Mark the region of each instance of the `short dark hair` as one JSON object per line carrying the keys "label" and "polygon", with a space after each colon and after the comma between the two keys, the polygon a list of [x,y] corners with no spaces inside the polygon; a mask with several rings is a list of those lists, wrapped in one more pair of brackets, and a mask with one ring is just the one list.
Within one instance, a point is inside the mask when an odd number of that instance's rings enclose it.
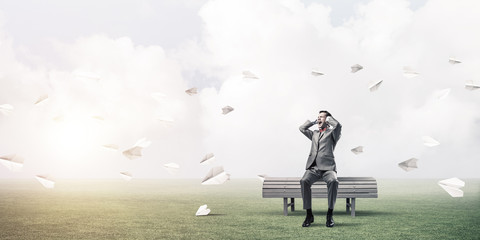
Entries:
{"label": "short dark hair", "polygon": [[326,113],[327,118],[328,116],[332,116],[329,112],[325,110],[322,110],[318,112],[320,113],[318,114],[322,113]]}

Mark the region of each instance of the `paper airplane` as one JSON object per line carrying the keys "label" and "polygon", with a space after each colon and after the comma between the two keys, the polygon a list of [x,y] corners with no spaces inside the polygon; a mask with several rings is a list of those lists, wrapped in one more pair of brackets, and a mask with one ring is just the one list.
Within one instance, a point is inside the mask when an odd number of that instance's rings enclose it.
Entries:
{"label": "paper airplane", "polygon": [[80,71],[76,71],[72,74],[75,76],[79,78],[83,78],[90,79],[98,81],[100,80],[100,76],[96,74],[91,72]]}
{"label": "paper airplane", "polygon": [[440,143],[436,140],[429,136],[423,136],[422,139],[423,141],[425,146],[431,147],[439,145]]}
{"label": "paper airplane", "polygon": [[23,166],[24,160],[23,158],[15,154],[10,155],[2,156],[0,158],[0,163],[6,167],[11,171],[13,172],[17,172],[21,170],[22,166]]}
{"label": "paper airplane", "polygon": [[257,176],[260,180],[260,181],[264,182],[266,176],[267,178],[267,175],[265,174],[260,174],[262,175],[257,175]]}
{"label": "paper airplane", "polygon": [[460,190],[460,188],[465,186],[465,182],[457,178],[449,178],[451,179],[447,179],[439,181],[438,184],[440,186],[448,193],[453,197],[463,197],[464,194],[462,190]]}
{"label": "paper airplane", "polygon": [[141,152],[143,148],[141,147],[135,146],[137,147],[133,147],[122,152],[123,155],[131,160],[133,160],[141,157],[142,156],[142,152]]}
{"label": "paper airplane", "polygon": [[64,120],[64,116],[63,115],[59,115],[53,118],[53,120],[57,122],[62,122]]}
{"label": "paper airplane", "polygon": [[155,99],[156,101],[161,102],[166,98],[166,95],[162,93],[158,92],[154,92],[156,93],[151,93],[151,97]]}
{"label": "paper airplane", "polygon": [[170,174],[175,175],[179,170],[180,166],[178,164],[174,163],[167,163],[169,164],[164,164],[164,167]]}
{"label": "paper airplane", "polygon": [[104,122],[104,118],[101,116],[92,116],[92,119],[96,120],[96,122],[101,124],[102,123]]}
{"label": "paper airplane", "polygon": [[47,101],[48,100],[48,96],[46,93],[45,95],[41,95],[34,104],[37,105],[41,105]]}
{"label": "paper airplane", "polygon": [[356,147],[350,150],[353,152],[353,153],[357,155],[363,153],[363,146],[360,146]]}
{"label": "paper airplane", "polygon": [[124,180],[129,181],[133,178],[132,174],[128,172],[120,172],[121,175]]}
{"label": "paper airplane", "polygon": [[258,79],[258,77],[249,71],[243,71],[242,73],[244,78]]}
{"label": "paper airplane", "polygon": [[173,125],[174,121],[174,119],[170,117],[166,116],[158,115],[154,118],[157,120],[161,122],[166,126],[170,126]]}
{"label": "paper airplane", "polygon": [[457,59],[451,57],[450,59],[449,57],[449,63],[453,65],[453,64],[457,64],[462,62]]}
{"label": "paper airplane", "polygon": [[200,206],[196,213],[196,216],[205,216],[209,214],[210,213],[210,209],[208,209],[206,204],[201,206]]}
{"label": "paper airplane", "polygon": [[398,166],[408,172],[419,167],[417,167],[417,163],[418,159],[414,158],[411,158],[411,159],[405,161],[398,164]]}
{"label": "paper airplane", "polygon": [[52,179],[47,176],[43,175],[36,175],[36,179],[46,188],[54,188],[55,183]]}
{"label": "paper airplane", "polygon": [[139,146],[137,147],[147,148],[149,145],[150,147],[151,141],[146,140],[146,138],[141,138],[143,139],[139,139],[135,144],[134,147]]}
{"label": "paper airplane", "polygon": [[122,152],[123,155],[131,160],[139,158],[142,156],[142,149],[147,147],[150,146],[151,142],[152,141],[147,141],[146,138],[142,138],[137,141],[133,147]]}
{"label": "paper airplane", "polygon": [[12,105],[8,104],[4,104],[0,105],[0,111],[3,115],[8,116],[9,116],[14,109],[14,107]]}
{"label": "paper airplane", "polygon": [[413,68],[408,67],[404,67],[403,70],[403,75],[407,78],[413,78],[419,75],[420,74],[412,69]]}
{"label": "paper airplane", "polygon": [[197,94],[197,88],[193,87],[195,88],[191,88],[185,91],[187,94],[191,96]]}
{"label": "paper airplane", "polygon": [[436,92],[435,96],[436,95],[437,100],[441,100],[447,97],[449,94],[451,90],[450,88],[446,88],[448,89],[444,89],[437,92]]}
{"label": "paper airplane", "polygon": [[373,92],[378,90],[383,81],[384,80],[382,80],[375,82],[371,82],[371,85],[370,83],[369,88],[370,92]]}
{"label": "paper airplane", "polygon": [[324,75],[324,73],[316,69],[312,69],[311,74],[314,76],[320,76]]}
{"label": "paper airplane", "polygon": [[358,71],[363,69],[363,66],[359,65],[360,64],[356,64],[352,66],[351,67],[351,73],[354,73]]}
{"label": "paper airplane", "polygon": [[224,114],[224,115],[229,113],[230,112],[234,110],[235,109],[230,106],[226,106],[222,108],[222,114]]}
{"label": "paper airplane", "polygon": [[473,80],[467,80],[466,85],[465,83],[465,88],[468,90],[475,90],[480,89],[480,85],[473,82]]}
{"label": "paper airplane", "polygon": [[118,151],[119,147],[118,145],[114,144],[105,144],[101,146],[108,150],[114,151]]}
{"label": "paper airplane", "polygon": [[210,153],[206,154],[200,162],[200,165],[207,165],[215,161],[215,157],[213,153]]}
{"label": "paper airplane", "polygon": [[202,181],[202,185],[209,185],[218,184],[222,184],[228,180],[229,179],[229,175],[223,170],[223,166],[220,166],[212,168]]}

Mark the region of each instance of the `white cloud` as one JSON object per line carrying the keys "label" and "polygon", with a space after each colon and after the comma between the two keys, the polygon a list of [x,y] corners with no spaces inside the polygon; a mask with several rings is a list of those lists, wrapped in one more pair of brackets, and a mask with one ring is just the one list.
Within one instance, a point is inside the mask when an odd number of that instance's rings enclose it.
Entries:
{"label": "white cloud", "polygon": [[[329,110],[343,125],[342,137],[335,151],[340,176],[407,177],[475,177],[479,165],[475,158],[480,154],[476,147],[480,142],[479,92],[464,90],[465,80],[478,79],[480,33],[477,29],[480,19],[476,13],[480,8],[476,2],[429,1],[422,7],[412,12],[407,1],[374,1],[356,6],[356,14],[342,25],[332,26],[330,19],[331,8],[320,4],[305,5],[297,0],[279,1],[208,1],[198,13],[203,20],[203,32],[200,37],[191,39],[177,49],[165,49],[160,46],[141,46],[129,37],[112,38],[105,35],[94,35],[78,38],[72,43],[56,40],[52,42],[55,58],[47,63],[25,51],[20,53],[33,64],[27,66],[17,59],[18,51],[12,44],[12,39],[0,32],[0,104],[8,103],[16,107],[12,117],[0,117],[0,142],[6,154],[17,153],[25,156],[24,174],[45,173],[52,169],[61,177],[118,177],[119,171],[129,171],[136,177],[170,177],[162,168],[164,163],[175,162],[183,167],[178,177],[202,177],[209,169],[197,165],[206,153],[213,152],[218,161],[233,178],[252,177],[262,173],[272,176],[302,176],[310,142],[297,129],[307,119],[313,120],[321,109]],[[117,144],[124,151],[144,136],[153,144],[142,151],[143,157],[136,161],[129,161],[118,152],[105,151],[100,145]],[[396,164],[413,157],[418,158],[419,169],[405,174]],[[425,135],[432,136],[442,144],[434,148],[425,148],[420,137]],[[408,80],[401,71],[404,66],[411,66],[421,74]],[[369,81],[385,80],[379,90],[373,93],[368,90]],[[170,128],[154,119],[158,114],[175,120]],[[40,107],[33,105],[38,96],[49,93],[49,102]],[[452,90],[445,99],[437,100],[434,93],[448,87]],[[73,72],[86,72],[98,75],[100,80],[77,77]],[[150,96],[155,91],[167,95],[165,102],[158,102]],[[51,119],[60,114],[65,114],[65,123],[56,125]],[[362,155],[354,155],[349,149],[361,145],[365,147]],[[247,69],[260,79],[244,79],[241,73]],[[192,87],[199,87],[199,94],[189,97],[184,91]],[[350,66],[357,63],[365,67],[357,73],[350,73]],[[452,65],[447,62],[450,55],[462,60],[461,64]],[[315,67],[326,74],[315,78],[309,72]],[[228,105],[236,109],[227,115],[221,114],[221,108]],[[103,124],[92,122],[90,116],[103,116],[105,120]],[[71,136],[77,136],[73,148],[68,140]],[[202,79],[184,79],[185,75]]]}
{"label": "white cloud", "polygon": [[[16,112],[9,118],[2,118],[2,151],[26,153],[25,175],[41,172],[47,172],[60,177],[116,177],[119,171],[130,170],[140,177],[167,177],[159,166],[173,160],[186,164],[197,156],[201,157],[203,153],[197,132],[198,124],[195,120],[199,112],[195,106],[199,104],[184,92],[187,86],[181,77],[179,65],[168,58],[160,46],[138,47],[128,38],[113,39],[100,35],[80,39],[71,44],[54,43],[54,48],[62,62],[61,68],[43,69],[29,69],[7,54],[2,54],[2,60],[9,63],[11,68],[2,70],[6,77],[2,77],[2,100],[7,101],[16,107]],[[104,144],[118,144],[121,151],[131,147],[140,137],[146,137],[153,142],[152,146],[144,150],[142,159],[135,161],[131,161],[122,156],[120,152],[113,154],[100,146]],[[176,120],[172,127],[168,128],[154,118],[158,115],[164,115]],[[43,106],[39,107],[33,104],[37,97],[46,92],[49,94],[49,102]],[[154,92],[163,92],[167,95],[165,101],[159,103],[150,96]],[[57,122],[52,119],[61,114],[63,121]],[[3,53],[14,51],[12,47],[6,46]],[[105,121],[95,120],[92,116],[101,116]],[[89,74],[100,78],[89,78]],[[192,165],[190,170],[196,168]]]}
{"label": "white cloud", "polygon": [[[199,12],[205,22],[204,40],[189,46],[181,56],[191,56],[189,64],[207,72],[219,68],[222,74],[223,83],[218,91],[206,90],[200,96],[206,109],[216,102],[218,107],[224,103],[236,107],[232,115],[205,118],[204,122],[209,146],[219,147],[231,166],[232,175],[252,175],[263,171],[271,176],[298,176],[302,174],[309,143],[296,128],[307,119],[314,119],[319,109],[328,109],[344,124],[343,136],[337,147],[336,153],[340,175],[388,177],[442,177],[450,171],[449,166],[457,151],[461,151],[462,164],[454,172],[470,177],[476,176],[471,166],[479,167],[474,158],[479,152],[470,146],[479,143],[474,132],[478,132],[478,94],[466,91],[463,86],[465,79],[477,78],[475,67],[480,32],[469,27],[479,23],[480,19],[473,12],[479,8],[476,4],[464,5],[433,0],[413,13],[407,1],[394,1],[387,4],[381,1],[373,1],[357,7],[357,14],[341,26],[334,27],[329,24],[329,8],[318,4],[304,6],[296,1],[266,2],[247,2],[211,1]],[[411,157],[419,157],[421,169],[406,176],[396,164]],[[427,149],[422,145],[421,137],[426,134],[436,135],[445,142],[437,150]],[[448,57],[454,52],[470,61],[457,68],[448,64]],[[443,101],[432,101],[433,92],[449,87],[453,92]],[[406,79],[402,73],[403,66],[412,66],[422,74],[418,78]],[[237,77],[243,69],[251,70],[262,78],[253,82]],[[384,83],[378,92],[370,93],[367,88],[369,81],[383,79]],[[358,145],[366,145],[366,153],[359,157],[351,155],[350,149]],[[349,66],[356,63],[364,65],[366,69],[354,74],[349,73]],[[313,67],[322,69],[327,75],[316,78],[308,74]],[[455,133],[445,132],[444,128],[455,129]]]}

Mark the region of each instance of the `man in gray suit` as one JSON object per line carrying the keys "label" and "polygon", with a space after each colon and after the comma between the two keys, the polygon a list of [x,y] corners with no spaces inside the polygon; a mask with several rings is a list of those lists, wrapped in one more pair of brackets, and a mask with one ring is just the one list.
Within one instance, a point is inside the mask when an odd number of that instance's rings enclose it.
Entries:
{"label": "man in gray suit", "polygon": [[[328,111],[323,110],[319,112],[317,120],[313,122],[308,120],[302,125],[299,128],[302,133],[311,140],[312,143],[309,157],[306,166],[306,172],[300,181],[303,201],[303,208],[306,209],[307,215],[305,220],[302,225],[304,227],[309,227],[314,222],[314,218],[311,207],[312,203],[312,197],[311,186],[317,181],[322,180],[327,183],[328,197],[328,208],[326,226],[329,227],[333,227],[334,223],[332,215],[337,195],[338,184],[336,166],[333,152],[338,141],[341,135],[341,124],[336,120],[332,116]],[[310,131],[309,128],[317,123],[319,130]]]}

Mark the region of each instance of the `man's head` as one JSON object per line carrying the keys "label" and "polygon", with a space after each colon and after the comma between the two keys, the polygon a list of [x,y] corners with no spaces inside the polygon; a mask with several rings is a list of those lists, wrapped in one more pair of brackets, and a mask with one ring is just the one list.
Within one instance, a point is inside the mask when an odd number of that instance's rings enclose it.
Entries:
{"label": "man's head", "polygon": [[332,116],[329,112],[325,110],[321,110],[320,112],[319,110],[319,116],[318,114],[317,120],[319,127],[320,128],[324,128],[326,125],[326,119],[328,116]]}

